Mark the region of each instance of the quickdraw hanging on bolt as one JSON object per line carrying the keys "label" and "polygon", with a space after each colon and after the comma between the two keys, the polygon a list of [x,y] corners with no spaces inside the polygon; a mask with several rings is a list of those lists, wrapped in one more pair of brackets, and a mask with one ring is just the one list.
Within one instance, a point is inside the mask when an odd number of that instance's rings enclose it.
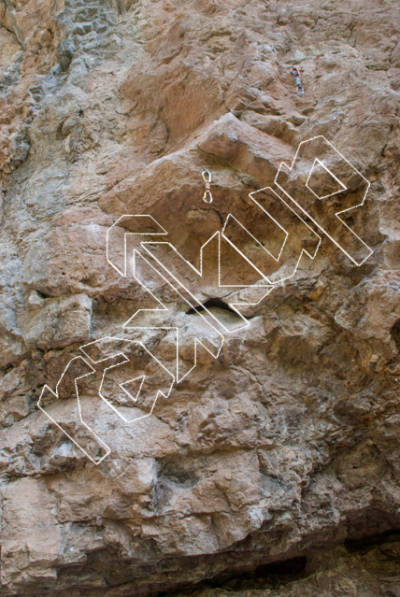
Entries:
{"label": "quickdraw hanging on bolt", "polygon": [[[210,172],[206,169],[202,172],[202,176],[205,182],[206,189],[204,194],[203,197],[203,201],[207,203],[208,204],[212,203],[213,199],[211,192],[211,184],[212,176]],[[208,174],[208,180],[206,177]],[[208,196],[208,201],[207,199]]]}
{"label": "quickdraw hanging on bolt", "polygon": [[300,72],[298,68],[296,67],[292,67],[290,73],[295,76],[296,86],[296,92],[300,94],[304,94],[304,90],[302,85],[301,83]]}

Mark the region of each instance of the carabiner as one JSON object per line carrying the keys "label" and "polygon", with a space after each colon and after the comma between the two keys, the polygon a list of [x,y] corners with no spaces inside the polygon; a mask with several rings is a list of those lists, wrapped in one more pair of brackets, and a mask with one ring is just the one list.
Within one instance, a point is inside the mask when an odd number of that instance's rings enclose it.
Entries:
{"label": "carabiner", "polygon": [[[207,204],[211,204],[213,200],[213,198],[211,192],[211,184],[212,176],[210,172],[206,169],[202,172],[203,181],[204,179],[206,188],[203,198],[203,201],[207,203]],[[207,180],[206,175],[208,175],[208,179]],[[207,199],[207,195],[209,199],[208,201]]]}

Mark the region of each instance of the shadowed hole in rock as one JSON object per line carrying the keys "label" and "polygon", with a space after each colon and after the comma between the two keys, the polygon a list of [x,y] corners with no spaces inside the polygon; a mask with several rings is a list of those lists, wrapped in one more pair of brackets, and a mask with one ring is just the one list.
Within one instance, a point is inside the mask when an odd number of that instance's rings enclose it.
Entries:
{"label": "shadowed hole in rock", "polygon": [[376,507],[372,507],[348,519],[346,523],[348,531],[347,537],[344,543],[345,547],[351,551],[356,551],[367,548],[374,545],[378,545],[389,541],[394,542],[400,541],[400,512],[385,512]]}
{"label": "shadowed hole in rock", "polygon": [[398,320],[393,326],[391,329],[391,334],[394,341],[396,345],[398,352],[400,352],[400,320]]}
{"label": "shadowed hole in rock", "polygon": [[161,465],[159,476],[160,481],[169,482],[179,485],[190,487],[197,485],[200,480],[200,476],[196,470],[193,462],[188,461],[184,459],[179,460],[175,459],[171,459],[160,463]]}
{"label": "shadowed hole in rock", "polygon": [[361,539],[349,539],[345,540],[345,546],[348,551],[352,552],[356,552],[364,550],[369,548],[373,546],[378,546],[387,543],[396,543],[400,542],[400,528],[389,530],[383,533],[366,536]]}
{"label": "shadowed hole in rock", "polygon": [[54,295],[48,294],[42,291],[35,289],[40,298],[44,299],[53,298],[57,298]]}
{"label": "shadowed hole in rock", "polygon": [[194,584],[181,586],[181,588],[176,590],[160,593],[157,597],[173,597],[173,595],[182,595],[182,590],[184,590],[186,595],[190,595],[192,590],[197,592],[202,589],[211,588],[217,588],[229,591],[235,591],[249,589],[255,589],[264,587],[274,588],[298,579],[302,577],[307,564],[307,559],[304,555],[295,558],[259,566],[250,571],[242,571],[224,572],[210,579],[199,582]]}
{"label": "shadowed hole in rock", "polygon": [[194,308],[189,309],[186,313],[188,315],[192,315],[203,311],[207,309],[216,308],[222,309],[236,315],[238,314],[228,305],[222,300],[218,298],[211,298],[202,305],[197,307],[196,309]]}

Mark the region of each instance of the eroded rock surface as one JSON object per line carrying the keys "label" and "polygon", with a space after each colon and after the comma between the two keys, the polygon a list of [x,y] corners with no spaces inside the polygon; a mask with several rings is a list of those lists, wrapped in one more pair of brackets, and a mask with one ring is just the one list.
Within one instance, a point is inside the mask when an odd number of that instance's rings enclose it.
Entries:
{"label": "eroded rock surface", "polygon": [[[400,519],[400,205],[399,201],[400,19],[398,0],[240,0],[1,0],[0,5],[0,290],[0,466],[2,503],[1,560],[2,594],[62,597],[145,596],[175,590],[188,594],[195,583],[217,578],[199,594],[252,596],[400,595],[398,554]],[[200,312],[143,261],[139,274],[151,280],[152,296],[132,277],[131,256],[137,237],[127,235],[127,275],[110,264],[124,265],[124,234],[134,231],[132,222],[118,220],[126,214],[150,214],[168,233],[160,238],[151,230],[147,255],[164,259],[205,309]],[[256,232],[275,259],[266,258],[260,245],[243,236],[244,256],[261,264],[256,271],[225,240],[221,245],[221,286],[218,282],[217,244],[206,245],[202,278],[156,241],[167,240],[195,267],[199,267],[201,246],[224,229],[240,235],[232,214]],[[140,356],[154,377],[143,400],[132,408],[117,373],[136,367]],[[157,384],[168,384],[138,341],[157,357],[168,372],[174,369],[176,328],[180,330],[180,362],[185,378],[154,406],[150,398]],[[223,584],[262,566],[268,579],[258,587]],[[248,193],[282,219],[280,230],[264,221]],[[203,203],[205,167],[212,173],[213,204]],[[241,301],[248,327],[236,330],[239,318],[230,305]],[[292,66],[300,67],[305,95],[296,95]],[[195,336],[219,356],[192,348]],[[348,160],[356,173],[323,143],[322,136]],[[364,205],[343,215],[347,228],[334,214],[364,201]],[[106,232],[115,224],[110,251],[106,259]],[[206,320],[205,313],[229,332],[219,333]],[[289,168],[300,145],[296,168],[278,171],[283,161]],[[103,371],[104,360],[127,368]],[[260,271],[274,283],[260,289]],[[103,338],[118,338],[119,344],[92,344]],[[165,313],[149,312],[159,301],[167,307]],[[133,423],[131,412],[151,415]],[[135,322],[147,330],[126,324],[139,309]],[[259,284],[255,290],[238,289],[245,284]],[[385,537],[373,547],[368,537]],[[279,251],[287,234],[287,253]],[[326,177],[328,165],[338,178]],[[346,177],[345,191],[337,180]]]}

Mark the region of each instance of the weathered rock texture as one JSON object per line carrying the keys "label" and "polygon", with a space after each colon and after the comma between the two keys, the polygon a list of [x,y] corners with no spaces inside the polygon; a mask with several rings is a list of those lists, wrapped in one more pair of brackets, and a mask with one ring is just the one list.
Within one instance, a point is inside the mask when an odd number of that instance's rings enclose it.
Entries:
{"label": "weathered rock texture", "polygon": [[[271,566],[261,589],[232,584],[236,596],[400,596],[399,540],[394,531],[400,528],[400,204],[399,200],[400,18],[398,0],[0,0],[0,70],[1,268],[0,342],[2,538],[2,594],[62,597],[143,596],[174,590],[189,591],[189,585],[214,578],[202,596],[225,595],[228,576],[245,579],[256,566]],[[112,451],[97,467],[36,406],[45,383],[54,390],[64,368],[84,344],[105,336],[140,337],[167,362],[173,346],[171,333],[123,331],[122,326],[145,301],[145,292],[130,276],[121,276],[106,262],[105,231],[123,214],[151,214],[168,231],[168,239],[197,266],[200,246],[219,229],[232,209],[249,210],[249,192],[272,185],[281,160],[290,164],[301,141],[323,134],[372,184],[363,208],[349,215],[348,223],[374,252],[359,268],[326,235],[314,260],[305,256],[295,277],[248,311],[249,329],[229,335],[218,359],[200,350],[197,366],[158,406],[153,415],[134,424],[125,423],[96,396],[97,382],[80,382],[82,404],[94,428]],[[200,318],[161,283],[153,288],[156,297],[168,304],[169,323],[186,327],[186,367],[192,367],[190,343]],[[72,380],[51,406],[73,436],[77,419],[77,405]],[[235,319],[214,279],[197,288],[199,299],[227,321]],[[202,200],[204,167],[212,171],[214,202],[208,206]],[[296,95],[291,65],[300,66],[305,95]],[[335,203],[331,201],[320,214],[327,226],[334,225]],[[384,544],[363,549],[369,538],[386,533]],[[246,271],[231,267],[229,283],[246,278]]]}

